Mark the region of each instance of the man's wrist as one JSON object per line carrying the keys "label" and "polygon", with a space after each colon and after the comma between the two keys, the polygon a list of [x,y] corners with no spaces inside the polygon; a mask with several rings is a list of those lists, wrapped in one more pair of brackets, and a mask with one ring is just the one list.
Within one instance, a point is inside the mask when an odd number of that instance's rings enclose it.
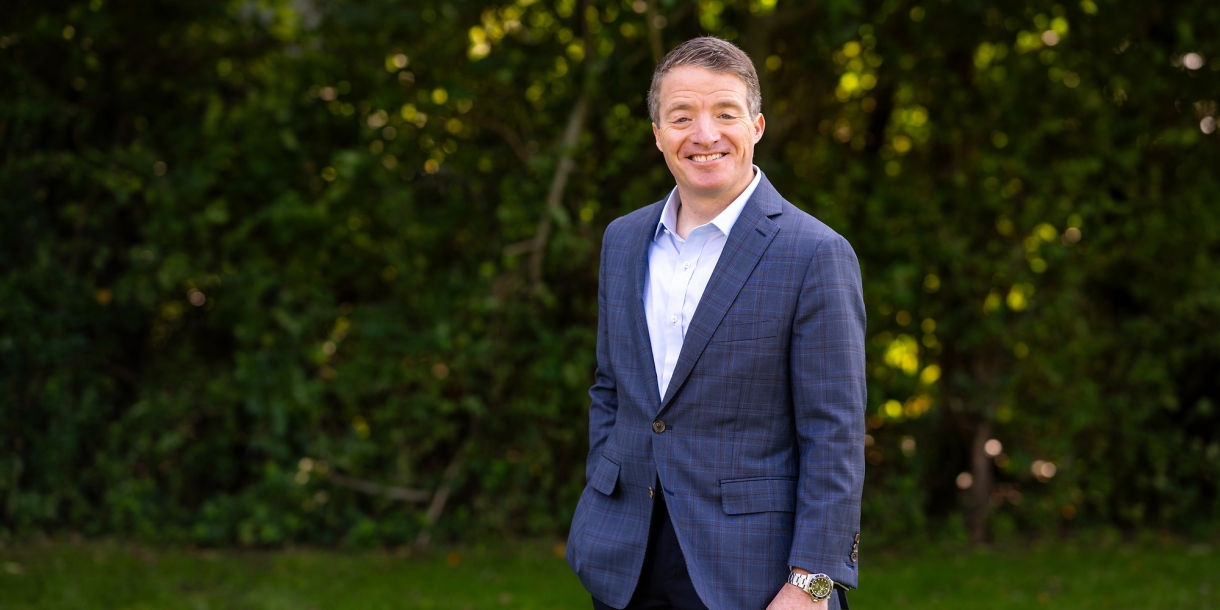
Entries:
{"label": "man's wrist", "polygon": [[803,569],[790,565],[790,572],[786,582],[806,594],[814,602],[819,604],[827,600],[834,592],[835,583],[830,577],[822,573],[811,573]]}

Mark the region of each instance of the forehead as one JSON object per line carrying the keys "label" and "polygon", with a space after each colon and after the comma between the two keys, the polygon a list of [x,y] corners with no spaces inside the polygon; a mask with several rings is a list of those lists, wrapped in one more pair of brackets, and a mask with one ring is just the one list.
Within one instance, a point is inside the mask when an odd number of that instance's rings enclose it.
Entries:
{"label": "forehead", "polygon": [[734,103],[747,107],[747,84],[739,77],[729,72],[714,72],[705,68],[687,65],[674,68],[663,77],[659,89],[659,100],[662,110],[677,103],[702,102],[719,104]]}

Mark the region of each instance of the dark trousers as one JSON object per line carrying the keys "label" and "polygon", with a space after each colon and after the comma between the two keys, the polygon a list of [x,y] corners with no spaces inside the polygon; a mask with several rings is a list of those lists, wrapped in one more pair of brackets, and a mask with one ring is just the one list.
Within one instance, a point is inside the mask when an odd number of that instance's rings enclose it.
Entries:
{"label": "dark trousers", "polygon": [[[700,600],[692,582],[664,500],[665,494],[657,484],[657,493],[650,528],[650,534],[639,582],[625,610],[707,610],[707,606]],[[615,610],[610,606],[593,597],[594,610]]]}

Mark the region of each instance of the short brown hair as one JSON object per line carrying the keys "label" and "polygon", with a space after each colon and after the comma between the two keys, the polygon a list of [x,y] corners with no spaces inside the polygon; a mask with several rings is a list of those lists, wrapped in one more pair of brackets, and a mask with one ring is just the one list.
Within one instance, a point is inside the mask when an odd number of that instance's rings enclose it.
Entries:
{"label": "short brown hair", "polygon": [[756,117],[761,111],[761,92],[756,70],[751,60],[740,48],[729,42],[713,37],[704,36],[686,41],[669,52],[657,66],[654,72],[648,96],[648,107],[650,118],[655,125],[659,120],[660,88],[663,78],[671,71],[682,66],[693,66],[703,68],[716,73],[727,73],[738,77],[746,84],[747,96],[751,118]]}

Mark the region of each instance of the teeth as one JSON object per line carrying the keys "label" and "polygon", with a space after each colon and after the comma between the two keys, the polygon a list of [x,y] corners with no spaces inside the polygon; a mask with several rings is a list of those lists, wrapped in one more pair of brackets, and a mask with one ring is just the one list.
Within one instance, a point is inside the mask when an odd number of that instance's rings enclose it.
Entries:
{"label": "teeth", "polygon": [[705,162],[717,159],[723,157],[728,153],[715,153],[717,154],[705,155],[695,155],[690,158],[696,162]]}

